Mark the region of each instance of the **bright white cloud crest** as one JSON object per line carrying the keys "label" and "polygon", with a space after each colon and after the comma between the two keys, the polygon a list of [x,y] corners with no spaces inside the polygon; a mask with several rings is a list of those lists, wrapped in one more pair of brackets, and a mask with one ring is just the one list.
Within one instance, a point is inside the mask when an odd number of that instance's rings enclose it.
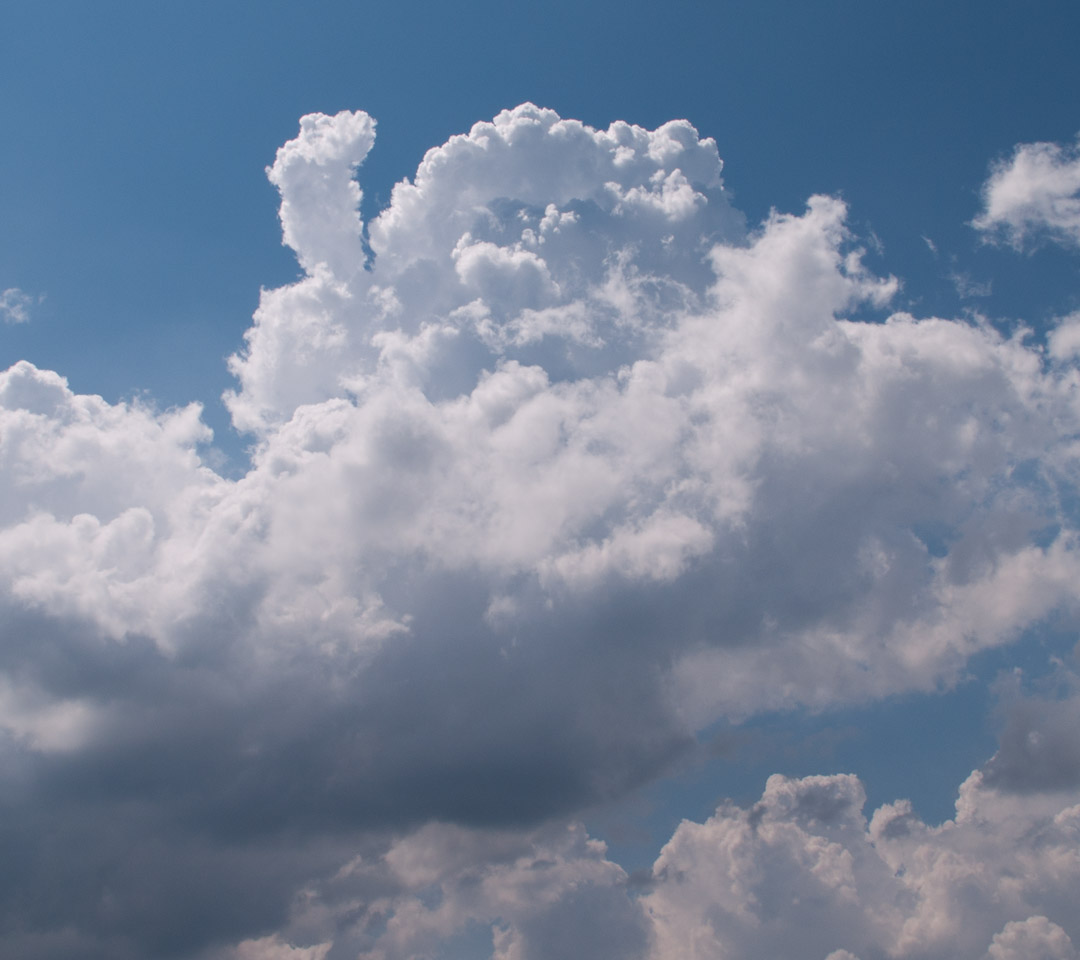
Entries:
{"label": "bright white cloud crest", "polygon": [[[234,482],[215,475],[197,456],[206,435],[197,406],[166,413],[72,394],[60,376],[21,363],[0,376],[3,529],[0,533],[0,602],[25,639],[5,653],[0,719],[33,803],[49,804],[60,788],[94,790],[118,808],[163,791],[176,799],[134,830],[176,841],[246,826],[250,870],[285,827],[303,836],[256,890],[277,917],[303,877],[332,869],[325,837],[440,820],[510,826],[570,812],[654,776],[707,723],[770,709],[854,702],[954,681],[974,652],[1007,642],[1052,613],[1070,610],[1079,573],[1074,516],[1062,507],[1075,492],[1079,385],[1066,332],[1047,356],[1024,340],[972,323],[885,313],[898,284],[865,269],[838,199],[814,196],[803,215],[775,214],[751,233],[723,195],[717,146],[680,120],[651,132],[619,122],[602,132],[526,104],[432,150],[363,234],[354,172],[374,143],[374,122],[364,113],[307,116],[268,172],[281,194],[282,229],[306,276],[263,296],[243,350],[229,361],[239,387],[226,398],[237,426],[257,438],[249,473]],[[921,906],[880,912],[860,900],[865,889],[896,888],[890,845],[867,840],[857,782],[837,777],[819,786],[838,803],[837,835],[808,832],[784,798],[795,786],[770,781],[760,830],[739,814],[718,813],[692,842],[801,865],[863,936],[842,948],[870,960],[884,923],[901,942],[952,943]],[[639,916],[621,891],[620,871],[581,837],[554,842],[559,884],[589,889],[622,922],[628,946],[664,957],[743,956],[767,879],[739,878],[727,905],[697,866],[679,869],[701,887],[701,903],[670,893],[663,866]],[[467,909],[495,928],[499,960],[546,956],[529,917],[563,897],[531,892],[529,910],[479,900]],[[460,902],[444,890],[446,909],[397,913],[372,957],[416,956],[411,938],[453,934]],[[977,946],[997,959],[1039,938],[1065,951],[1062,928],[1032,913]],[[255,937],[236,956],[323,957],[326,950]],[[87,937],[116,933],[86,888],[72,882]],[[404,839],[385,860],[402,891],[417,885]],[[251,932],[243,911],[215,903],[223,941]],[[210,847],[189,869],[215,871],[222,890],[235,880]],[[692,857],[689,825],[674,836],[660,864]],[[111,864],[116,898],[138,900],[122,864]],[[740,919],[723,935],[709,925],[718,908]],[[155,750],[171,762],[130,774]],[[90,862],[106,854],[85,839]],[[509,873],[492,890],[516,890]]]}

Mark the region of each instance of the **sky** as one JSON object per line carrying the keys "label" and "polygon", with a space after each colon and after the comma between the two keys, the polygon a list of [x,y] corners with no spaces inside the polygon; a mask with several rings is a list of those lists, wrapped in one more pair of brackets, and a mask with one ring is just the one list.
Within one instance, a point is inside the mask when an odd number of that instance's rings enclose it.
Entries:
{"label": "sky", "polygon": [[1080,955],[1080,609],[1080,156],[1078,10],[1070,3],[639,3],[71,2],[49,0],[0,10],[0,477],[0,952],[6,957],[213,960],[886,960],[1076,960]]}

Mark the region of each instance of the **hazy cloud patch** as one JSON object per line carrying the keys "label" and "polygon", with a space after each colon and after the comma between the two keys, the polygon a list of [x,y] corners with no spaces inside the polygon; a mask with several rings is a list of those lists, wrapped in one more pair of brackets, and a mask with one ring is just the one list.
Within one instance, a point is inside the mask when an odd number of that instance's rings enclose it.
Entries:
{"label": "hazy cloud patch", "polygon": [[18,288],[8,288],[0,292],[0,319],[9,324],[19,324],[28,322],[30,318],[30,310],[36,299]]}

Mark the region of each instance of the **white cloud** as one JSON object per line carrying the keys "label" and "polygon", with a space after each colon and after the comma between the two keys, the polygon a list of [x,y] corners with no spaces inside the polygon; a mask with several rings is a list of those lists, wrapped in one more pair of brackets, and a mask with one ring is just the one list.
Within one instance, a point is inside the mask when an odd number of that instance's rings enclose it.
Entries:
{"label": "white cloud", "polygon": [[[328,875],[344,846],[400,841],[363,882],[404,910],[417,884],[441,883],[444,906],[419,905],[377,949],[404,958],[434,937],[468,934],[462,916],[500,923],[499,958],[560,954],[544,909],[587,934],[559,883],[591,890],[597,908],[628,917],[623,874],[583,837],[553,839],[532,827],[656,777],[707,723],[805,704],[820,709],[953,682],[976,652],[1008,643],[1051,614],[1071,623],[1079,566],[1074,508],[1080,405],[1066,332],[1046,356],[1028,342],[964,321],[885,314],[898,282],[868,273],[838,199],[814,196],[803,214],[775,214],[749,234],[723,193],[717,147],[681,120],[651,131],[619,123],[602,132],[526,104],[432,150],[368,229],[373,260],[367,263],[352,173],[374,143],[374,123],[363,112],[306,117],[269,172],[280,192],[283,232],[306,273],[296,284],[263,293],[228,399],[236,424],[256,439],[250,472],[235,481],[216,476],[198,457],[209,435],[196,406],[165,412],[73,394],[62,377],[21,362],[0,376],[0,606],[13,638],[3,651],[0,724],[28,787],[9,830],[27,829],[36,852],[55,834],[78,839],[83,861],[105,872],[125,915],[133,956],[183,935],[265,952],[321,949],[322,934],[267,941],[303,877]],[[810,872],[843,916],[861,917],[862,873],[878,878],[851,779],[820,786],[842,806],[837,835],[796,815],[791,784],[770,786],[775,839],[746,835],[747,848]],[[470,853],[472,867],[416,866],[407,829],[432,822],[425,844],[486,844],[499,824],[517,853]],[[148,911],[147,889],[170,903],[177,877],[200,877],[207,929],[186,933],[185,906]],[[64,893],[87,937],[112,929],[95,906],[101,881],[78,874]],[[156,868],[106,830],[85,828],[92,808],[108,824],[134,809],[127,835],[163,850]],[[746,823],[730,810],[699,830],[738,838]],[[38,852],[22,868],[30,898],[46,896]],[[883,323],[846,319],[863,306],[881,311]],[[860,944],[820,945],[871,960]],[[623,957],[645,943],[631,923]],[[662,928],[663,884],[651,896]],[[688,827],[670,850],[690,850]],[[70,796],[100,798],[73,810]]]}
{"label": "white cloud", "polygon": [[302,267],[311,274],[322,265],[344,279],[364,266],[365,259],[361,241],[362,224],[358,211],[362,196],[352,174],[374,144],[375,122],[365,114],[344,111],[333,117],[313,113],[302,118],[300,135],[280,148],[273,166],[267,168],[268,177],[282,194],[281,217],[284,243],[295,251]]}
{"label": "white cloud", "polygon": [[1075,312],[1061,319],[1048,335],[1048,344],[1049,352],[1052,358],[1059,361],[1067,361],[1072,360],[1080,356],[1080,312]]}
{"label": "white cloud", "polygon": [[9,288],[0,292],[0,319],[9,324],[15,324],[28,322],[30,318],[30,308],[34,302],[34,298],[17,288]]}
{"label": "white cloud", "polygon": [[682,823],[654,865],[655,888],[641,900],[654,931],[652,959],[773,957],[950,958],[1076,957],[1073,944],[1080,932],[1072,902],[1080,876],[1080,766],[1065,759],[1060,770],[1051,758],[1056,747],[1076,753],[1077,675],[1062,664],[1035,692],[1022,689],[1017,674],[999,691],[1008,720],[998,752],[984,768],[975,772],[960,786],[955,818],[933,828],[922,822],[905,799],[880,807],[867,822],[862,813],[865,797],[860,782],[851,775],[770,778],[760,802],[747,809],[725,804],[705,823]]}
{"label": "white cloud", "polygon": [[983,189],[984,210],[974,221],[974,227],[1003,238],[1019,249],[1030,237],[1045,233],[1062,243],[1080,245],[1080,157],[1077,148],[1042,142],[1018,145],[1010,160],[996,165]]}
{"label": "white cloud", "polygon": [[854,955],[861,958],[934,958],[1075,957],[1070,938],[1079,932],[1070,904],[1080,873],[1076,850],[1080,826],[1080,796],[1075,789],[1022,802],[987,787],[977,772],[962,787],[956,818],[934,828],[921,823],[906,800],[880,807],[868,824],[861,813],[864,797],[860,783],[850,775],[770,779],[760,802],[749,809],[723,805],[705,824],[683,822],[654,865],[656,887],[641,900],[654,932],[653,960],[760,957],[800,958]]}
{"label": "white cloud", "polygon": [[305,947],[291,945],[275,935],[274,936],[241,942],[233,951],[231,960],[323,960],[333,945],[329,943]]}
{"label": "white cloud", "polygon": [[1000,933],[996,935],[988,952],[988,960],[1029,960],[1036,957],[1048,960],[1072,960],[1078,955],[1072,942],[1062,928],[1041,916],[1033,916],[1022,922],[1010,921]]}

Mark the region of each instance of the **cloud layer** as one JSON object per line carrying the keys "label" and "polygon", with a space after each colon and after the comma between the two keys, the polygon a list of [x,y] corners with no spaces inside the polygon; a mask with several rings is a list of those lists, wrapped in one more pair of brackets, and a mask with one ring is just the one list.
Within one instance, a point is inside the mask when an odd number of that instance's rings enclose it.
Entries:
{"label": "cloud layer", "polygon": [[[477,863],[505,865],[491,893],[514,888],[528,850],[543,848],[528,909],[496,935],[500,959],[556,955],[541,939],[598,911],[620,918],[619,957],[664,947],[664,881],[645,898],[651,929],[594,843],[552,822],[659,775],[708,723],[803,705],[820,708],[953,683],[975,652],[1007,643],[1052,614],[1071,622],[1079,566],[1076,539],[1077,370],[1066,346],[1048,352],[977,323],[887,313],[897,282],[866,271],[838,199],[814,196],[802,214],[776,214],[752,231],[725,200],[716,145],[683,120],[649,131],[620,122],[601,132],[526,104],[432,150],[375,221],[361,225],[354,171],[373,146],[375,123],[363,112],[308,116],[267,173],[280,192],[283,233],[305,272],[297,283],[264,293],[242,350],[229,361],[239,385],[226,399],[237,427],[253,436],[252,469],[237,481],[217,476],[198,455],[208,436],[197,405],[167,412],[73,394],[60,376],[21,362],[0,375],[0,603],[5,627],[0,691],[8,884],[0,886],[0,933],[24,955],[186,956],[248,938],[239,956],[336,957],[269,938],[309,878],[352,877],[368,901],[417,886],[408,844],[466,846],[460,881],[471,890]],[[378,947],[388,958],[427,948],[391,945],[460,929],[421,914],[388,927]],[[1001,958],[1031,937],[1062,943],[1055,927],[1020,916],[995,944]],[[842,798],[853,858],[860,856],[858,786],[840,777],[820,788]],[[344,848],[383,863],[377,876],[345,866]],[[709,822],[706,833],[748,829],[734,812]],[[510,906],[476,906],[477,923],[501,922]],[[591,890],[588,909],[545,889]],[[849,948],[864,960],[873,955],[870,933]],[[777,782],[766,790],[765,806],[794,788]],[[1004,759],[985,775],[1008,780]]]}

